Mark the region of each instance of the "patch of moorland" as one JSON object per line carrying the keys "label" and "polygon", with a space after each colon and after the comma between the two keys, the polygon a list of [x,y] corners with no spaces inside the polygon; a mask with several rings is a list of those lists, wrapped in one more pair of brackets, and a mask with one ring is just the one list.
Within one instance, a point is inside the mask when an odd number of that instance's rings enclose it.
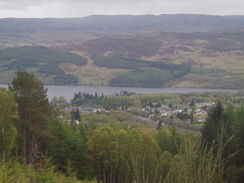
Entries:
{"label": "patch of moorland", "polygon": [[244,23],[244,16],[219,16],[205,15],[183,14],[169,15],[163,14],[161,15],[116,15],[112,16],[102,15],[96,15],[80,18],[45,18],[41,19],[33,18],[8,18],[0,19],[0,47],[5,47],[9,45],[24,45],[22,44],[34,45],[39,44],[49,46],[63,46],[78,43],[97,38],[111,37],[115,38],[149,32],[157,32],[161,31],[168,32],[208,32],[231,31],[243,31]]}
{"label": "patch of moorland", "polygon": [[[128,60],[143,60],[145,65],[145,60],[161,63],[178,64],[183,64],[190,65],[193,69],[189,74],[171,83],[171,86],[180,87],[184,86],[191,87],[224,88],[243,88],[244,81],[242,76],[243,74],[244,62],[243,58],[244,40],[243,41],[244,33],[242,32],[209,32],[205,33],[201,32],[191,33],[171,33],[164,32],[160,33],[154,33],[142,34],[139,36],[113,39],[105,38],[92,40],[69,47],[69,49],[82,51],[87,54],[96,55],[92,57],[97,66],[114,67],[122,67],[127,68],[137,63],[128,62]],[[134,66],[143,67],[145,66],[136,65]],[[106,57],[103,59],[104,56],[110,56],[110,58]],[[155,42],[154,46],[151,46]]]}
{"label": "patch of moorland", "polygon": [[96,39],[87,41],[81,44],[74,44],[73,47],[69,47],[70,50],[82,51],[83,52],[91,55],[108,56],[155,61],[159,61],[169,63],[184,63],[196,66],[200,66],[206,68],[220,68],[232,72],[242,72],[243,64],[244,36],[244,32],[218,33],[214,32],[200,33],[176,33],[163,32],[157,33],[140,34],[140,36],[113,39],[109,38]]}

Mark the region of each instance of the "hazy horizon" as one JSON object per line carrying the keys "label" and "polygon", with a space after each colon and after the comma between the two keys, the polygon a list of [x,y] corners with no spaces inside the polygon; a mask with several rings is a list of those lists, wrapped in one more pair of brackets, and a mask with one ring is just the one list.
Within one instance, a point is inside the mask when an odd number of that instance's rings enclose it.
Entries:
{"label": "hazy horizon", "polygon": [[204,0],[206,1],[198,0],[132,0],[84,0],[0,0],[0,18],[79,18],[86,17],[92,15],[144,15],[148,14],[150,15],[173,14],[193,14],[216,15],[224,16],[235,15],[244,15],[243,9],[244,5],[244,0]]}
{"label": "hazy horizon", "polygon": [[92,16],[142,16],[146,15],[151,16],[170,15],[198,15],[215,16],[244,16],[244,13],[243,15],[239,14],[241,15],[218,15],[202,14],[195,14],[191,13],[193,14],[187,13],[177,13],[173,14],[157,14],[159,15],[153,14],[136,14],[138,15],[132,14],[116,14],[112,15],[106,14],[94,14],[81,17],[82,16],[78,17],[79,16],[75,17],[26,17],[28,18],[24,17],[0,17],[0,19],[67,19],[72,18],[70,19],[75,18],[84,18]]}

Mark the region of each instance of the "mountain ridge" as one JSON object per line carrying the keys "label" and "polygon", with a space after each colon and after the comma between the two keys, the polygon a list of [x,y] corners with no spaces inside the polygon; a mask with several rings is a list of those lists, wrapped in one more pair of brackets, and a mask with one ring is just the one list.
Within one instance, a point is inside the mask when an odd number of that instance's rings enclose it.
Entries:
{"label": "mountain ridge", "polygon": [[[202,31],[219,30],[219,28],[233,28],[244,27],[244,15],[236,16],[238,15],[228,16],[209,15],[193,14],[162,14],[160,15],[93,15],[85,17],[79,18],[4,18],[0,19],[1,29],[7,26],[12,23],[11,28],[18,27],[34,29],[80,29],[84,30],[93,29],[119,29],[123,28],[132,29],[144,29],[149,28],[149,30],[155,28],[163,28],[169,31],[186,31],[186,30],[191,32],[196,30],[189,29],[181,30],[180,29],[176,30],[176,28],[183,26],[194,24],[197,26],[209,26],[208,29],[201,29],[197,31]],[[167,28],[163,26],[167,26]]]}
{"label": "mountain ridge", "polygon": [[81,18],[45,18],[41,19],[35,18],[10,18],[0,19],[0,41],[2,41],[10,44],[19,43],[32,44],[57,45],[72,44],[78,41],[86,41],[90,39],[108,37],[123,37],[131,35],[135,35],[139,33],[156,32],[164,31],[165,32],[200,32],[223,31],[244,31],[244,16],[218,16],[208,15],[186,14],[175,14],[171,15],[163,14],[161,15],[93,15]]}

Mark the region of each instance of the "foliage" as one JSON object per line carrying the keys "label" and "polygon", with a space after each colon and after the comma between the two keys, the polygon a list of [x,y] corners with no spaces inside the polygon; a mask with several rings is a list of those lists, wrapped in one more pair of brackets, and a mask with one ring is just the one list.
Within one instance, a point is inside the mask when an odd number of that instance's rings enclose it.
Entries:
{"label": "foliage", "polygon": [[175,64],[162,62],[156,61],[158,62],[152,61],[142,60],[127,58],[118,57],[112,56],[114,57],[97,56],[93,56],[92,59],[93,59],[95,64],[101,67],[115,68],[128,69],[129,69],[149,68],[150,67],[155,68],[168,70],[189,71],[191,67],[189,65],[179,64]]}
{"label": "foliage", "polygon": [[182,142],[178,140],[183,137],[182,135],[177,132],[173,127],[170,131],[163,128],[160,128],[157,135],[157,141],[161,151],[163,151],[161,152],[167,151],[172,154],[174,155],[178,153],[181,144],[178,143]]}
{"label": "foliage", "polygon": [[[161,103],[166,105],[173,104],[177,104],[182,103],[182,99],[177,95],[169,94],[156,94],[148,95],[144,94],[146,95],[139,95],[135,97],[141,102],[141,106],[144,107],[146,107],[148,105],[151,107],[156,107],[161,101]],[[158,107],[160,107],[159,105]]]}
{"label": "foliage", "polygon": [[63,109],[69,105],[66,99],[62,96],[58,97],[59,98],[55,97],[51,99],[51,104],[56,107]]}
{"label": "foliage", "polygon": [[158,179],[161,180],[166,180],[166,178],[170,170],[170,169],[172,166],[173,155],[169,152],[168,151],[164,151],[164,153],[163,151],[159,159],[158,170],[157,169],[158,173]]}
{"label": "foliage", "polygon": [[101,67],[113,68],[130,69],[135,69],[132,71],[126,72],[121,74],[116,78],[111,79],[110,85],[115,86],[133,86],[154,87],[162,87],[166,82],[171,80],[174,78],[178,78],[183,76],[191,70],[189,65],[167,63],[161,62],[156,62],[141,60],[126,58],[115,57],[93,56],[92,58],[95,64]]}
{"label": "foliage", "polygon": [[139,61],[141,60],[130,59],[115,57],[96,56],[95,56],[95,54],[92,58],[94,62],[97,66],[111,68],[131,69],[135,69],[149,67],[149,64],[147,62]]}
{"label": "foliage", "polygon": [[244,134],[243,136],[244,130],[244,122],[243,124],[244,118],[244,107],[243,105],[241,106],[235,110],[232,106],[229,106],[226,111],[228,115],[232,122],[233,129],[234,133],[235,131],[233,139],[229,145],[228,150],[227,148],[229,154],[231,153],[235,155],[230,160],[228,164],[228,167],[226,171],[226,178],[228,182],[243,182],[244,180],[244,153],[244,144],[243,146],[244,138]]}
{"label": "foliage", "polygon": [[60,52],[52,50],[46,47],[40,46],[23,46],[19,47],[14,47],[2,49],[1,48],[0,53],[1,59],[6,60],[15,60],[10,64],[4,66],[9,68],[13,67],[17,68],[22,67],[27,67],[30,63],[34,64],[33,66],[49,64],[56,64],[56,65],[60,63],[69,62],[73,63],[77,65],[82,65],[86,64],[86,59],[83,58],[75,54],[67,52]]}
{"label": "foliage", "polygon": [[157,144],[150,134],[144,133],[141,135],[136,129],[132,129],[129,133],[123,130],[114,130],[109,127],[103,127],[103,128],[95,130],[92,135],[88,142],[88,147],[89,157],[95,169],[98,180],[105,182],[121,182],[128,183],[133,181],[138,182],[150,182],[154,180],[155,173],[155,169],[157,162]]}
{"label": "foliage", "polygon": [[[229,149],[229,145],[232,143],[231,141],[233,134],[234,136],[233,128],[233,124],[231,124],[231,121],[222,103],[219,101],[209,112],[208,117],[204,125],[201,133],[202,135],[202,145],[207,147],[209,148],[213,146],[215,147],[216,146],[224,144],[226,145],[226,151],[228,151],[227,146]],[[227,153],[229,152],[224,152]]]}
{"label": "foliage", "polygon": [[40,183],[48,183],[46,182],[53,183],[98,183],[95,179],[91,180],[86,180],[82,181],[77,179],[77,177],[73,174],[66,176],[59,172],[55,171],[55,166],[51,165],[49,159],[48,159],[43,162],[42,166],[37,169],[33,169],[33,167],[26,165],[23,164],[16,160],[14,160],[7,162],[0,161],[0,178],[1,182],[7,183],[11,182],[26,183],[31,183],[35,182]]}
{"label": "foliage", "polygon": [[111,80],[110,83],[113,86],[128,86],[147,87],[161,87],[168,81],[172,79],[173,79],[173,75],[170,71],[166,70],[153,69],[149,68],[150,69],[138,69],[124,73],[120,74],[118,77]]}
{"label": "foliage", "polygon": [[[234,183],[243,182],[243,151],[244,107],[233,107],[230,101],[238,101],[240,106],[242,100],[233,95],[219,94],[220,93],[175,95],[163,94],[157,95],[101,96],[84,93],[76,93],[71,103],[76,106],[67,110],[68,102],[62,97],[52,99],[52,107],[46,97],[46,91],[43,87],[42,83],[32,75],[23,71],[18,73],[9,87],[10,92],[0,88],[0,96],[1,104],[0,119],[9,126],[4,125],[5,132],[11,132],[11,128],[17,128],[18,135],[16,142],[13,136],[7,134],[3,137],[12,137],[8,144],[4,144],[1,137],[0,145],[6,149],[6,158],[0,160],[0,180],[7,182],[49,182],[114,183],[129,183],[133,182],[148,183],[167,182],[171,183],[186,182],[229,182]],[[226,99],[225,103],[218,102],[209,112],[207,120],[203,128],[202,136],[192,134],[172,126],[176,122],[174,117],[167,119],[161,116],[159,125],[152,126],[152,121],[142,122],[139,117],[133,115],[124,110],[128,107],[135,110],[143,106],[145,110],[155,108],[162,106],[168,109],[166,104],[176,108],[177,104],[185,102],[196,106],[198,101],[210,100],[218,96]],[[80,112],[85,105],[95,105],[117,110],[91,112],[87,114]],[[54,108],[59,115],[58,118],[53,112]],[[19,119],[14,118],[17,110]],[[171,126],[167,127],[166,120]],[[12,146],[14,151],[10,154]],[[18,104],[17,109],[15,102]]]}
{"label": "foliage", "polygon": [[45,146],[43,142],[47,140],[49,136],[47,126],[53,116],[52,110],[49,104],[46,93],[47,91],[43,86],[41,82],[35,78],[33,74],[30,74],[24,71],[18,73],[16,78],[14,78],[11,85],[9,86],[9,90],[14,93],[15,100],[18,105],[18,110],[19,118],[16,122],[16,125],[21,143],[19,145],[21,157],[25,159],[27,164],[35,165],[39,160],[39,154],[41,149]]}
{"label": "foliage", "polygon": [[22,46],[20,47],[6,48],[0,50],[0,58],[3,60],[10,61],[12,62],[3,66],[9,70],[11,69],[25,70],[31,67],[37,68],[37,72],[41,73],[46,74],[46,77],[50,75],[54,75],[54,82],[57,84],[74,84],[78,83],[78,79],[75,75],[67,74],[59,67],[59,64],[64,63],[72,63],[81,66],[87,63],[86,59],[77,55],[73,53],[65,52],[58,52],[42,46]]}
{"label": "foliage", "polygon": [[170,182],[179,183],[198,182],[207,183],[211,182],[216,183],[224,182],[223,179],[224,175],[224,171],[226,164],[227,160],[222,160],[222,146],[217,148],[216,155],[215,152],[216,148],[210,147],[208,151],[206,148],[199,151],[200,147],[201,148],[199,144],[196,144],[189,141],[186,141],[180,150],[178,154],[173,158],[171,166],[167,176],[165,180],[166,183],[172,183]]}
{"label": "foliage", "polygon": [[52,123],[50,127],[55,131],[53,133],[54,139],[51,143],[50,142],[48,147],[49,151],[48,156],[52,157],[51,162],[56,165],[56,169],[64,173],[68,176],[70,174],[68,170],[67,171],[67,166],[70,166],[74,169],[70,171],[72,172],[75,171],[77,175],[78,178],[83,178],[83,179],[89,176],[89,172],[90,168],[86,163],[85,153],[86,155],[86,138],[78,131],[73,129],[71,125],[67,123],[56,120],[56,121]]}
{"label": "foliage", "polygon": [[71,102],[71,105],[77,106],[96,107],[102,107],[108,110],[110,109],[114,109],[123,108],[121,107],[127,108],[130,106],[135,106],[139,104],[135,97],[133,95],[128,97],[122,96],[104,96],[103,94],[100,96],[96,95],[98,94],[96,92],[95,95],[87,93],[84,92],[84,93],[79,92],[74,94],[74,97]]}
{"label": "foliage", "polygon": [[85,132],[82,132],[88,137],[90,137],[91,136],[93,131],[100,128],[105,126],[108,127],[108,126],[114,129],[127,129],[129,125],[131,125],[136,122],[136,117],[135,117],[131,114],[127,112],[121,111],[119,112],[115,111],[112,111],[108,112],[103,112],[87,114],[81,114],[81,123],[78,125],[83,129],[85,126]]}
{"label": "foliage", "polygon": [[0,88],[0,135],[0,158],[3,159],[4,159],[10,155],[10,152],[14,145],[14,143],[16,135],[16,129],[13,123],[14,118],[16,118],[17,110],[17,106],[14,100],[14,95],[6,90],[5,88]]}
{"label": "foliage", "polygon": [[9,182],[13,182],[15,178],[13,174],[13,169],[14,168],[10,167],[9,163],[5,162],[4,160],[0,159],[0,178],[1,182],[5,183],[6,181],[6,183]]}
{"label": "foliage", "polygon": [[62,85],[73,84],[77,84],[78,82],[78,78],[76,76],[69,74],[62,74],[64,75],[59,75],[54,77],[55,84],[56,83]]}
{"label": "foliage", "polygon": [[48,75],[65,75],[64,71],[54,63],[49,63],[51,64],[46,64],[41,66],[38,71],[38,72],[47,74]]}
{"label": "foliage", "polygon": [[202,133],[202,147],[206,148],[206,150],[209,150],[210,146],[213,150],[213,155],[217,157],[218,149],[221,148],[222,152],[221,157],[222,161],[229,157],[229,161],[227,162],[227,166],[224,172],[225,180],[229,182],[241,182],[244,180],[242,175],[243,169],[243,139],[241,134],[243,131],[243,114],[240,113],[241,110],[243,113],[243,107],[239,107],[237,111],[233,110],[232,106],[225,107],[220,101],[210,111],[206,122],[203,128]]}

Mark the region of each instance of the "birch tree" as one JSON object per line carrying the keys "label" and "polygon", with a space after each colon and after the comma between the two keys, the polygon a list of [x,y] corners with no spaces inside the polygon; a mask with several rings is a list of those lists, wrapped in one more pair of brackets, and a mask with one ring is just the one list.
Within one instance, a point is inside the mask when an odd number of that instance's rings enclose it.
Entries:
{"label": "birch tree", "polygon": [[14,100],[14,96],[4,88],[0,88],[0,158],[4,159],[9,155],[12,148],[13,148],[14,142],[16,135],[16,129],[13,124],[13,120],[16,116],[16,104]]}

